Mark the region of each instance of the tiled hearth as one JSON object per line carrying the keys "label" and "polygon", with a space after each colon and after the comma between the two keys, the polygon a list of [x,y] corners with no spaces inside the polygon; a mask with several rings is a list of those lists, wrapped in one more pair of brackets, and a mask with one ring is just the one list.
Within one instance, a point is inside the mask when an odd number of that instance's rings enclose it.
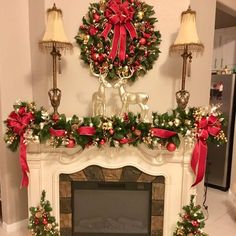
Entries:
{"label": "tiled hearth", "polygon": [[70,149],[62,148],[54,149],[41,145],[33,145],[28,147],[27,158],[30,170],[30,181],[28,191],[28,206],[39,205],[40,196],[43,189],[47,191],[46,197],[52,203],[53,213],[60,225],[62,232],[70,231],[71,223],[71,210],[69,205],[71,194],[70,190],[71,182],[76,181],[89,181],[95,178],[98,181],[122,181],[128,178],[130,182],[141,181],[145,182],[147,181],[152,182],[154,192],[152,198],[153,202],[152,207],[152,232],[156,235],[170,236],[178,219],[178,214],[183,206],[189,202],[189,198],[191,194],[195,194],[195,188],[190,188],[193,181],[193,176],[189,166],[192,150],[181,147],[176,151],[172,153],[164,150],[149,150],[145,146],[116,148],[105,147],[101,149],[94,147],[84,150],[77,148]]}
{"label": "tiled hearth", "polygon": [[116,169],[110,169],[104,168],[97,166],[90,166],[82,170],[72,174],[60,174],[60,218],[61,236],[72,236],[72,195],[71,186],[72,182],[81,181],[115,182],[127,182],[152,183],[151,211],[151,236],[163,236],[163,225],[164,209],[165,181],[163,176],[154,176],[146,174],[134,167],[130,166],[125,167]]}

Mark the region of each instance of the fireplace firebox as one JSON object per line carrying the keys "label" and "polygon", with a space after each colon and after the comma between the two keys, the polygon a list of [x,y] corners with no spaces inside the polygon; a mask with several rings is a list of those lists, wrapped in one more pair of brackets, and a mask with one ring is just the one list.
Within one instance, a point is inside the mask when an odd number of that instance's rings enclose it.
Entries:
{"label": "fireplace firebox", "polygon": [[59,183],[60,197],[60,226],[61,236],[153,236],[163,236],[163,230],[164,208],[165,184],[165,178],[162,176],[155,176],[149,175],[132,166],[126,166],[122,168],[114,169],[109,169],[93,165],[73,174],[61,174]]}
{"label": "fireplace firebox", "polygon": [[151,217],[152,187],[152,183],[128,182],[99,182],[96,181],[92,182],[72,182],[72,230],[74,236],[117,236],[149,236],[151,231]]}

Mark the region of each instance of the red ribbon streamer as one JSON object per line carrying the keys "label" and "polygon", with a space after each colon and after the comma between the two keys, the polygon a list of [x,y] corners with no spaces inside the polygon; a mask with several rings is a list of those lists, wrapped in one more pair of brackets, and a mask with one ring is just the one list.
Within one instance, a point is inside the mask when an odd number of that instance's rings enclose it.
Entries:
{"label": "red ribbon streamer", "polygon": [[126,44],[127,32],[125,31],[128,31],[131,38],[132,39],[137,38],[137,33],[134,26],[131,21],[132,21],[134,14],[134,10],[133,8],[128,1],[124,1],[122,4],[122,0],[111,0],[108,2],[108,6],[105,12],[105,15],[108,20],[108,24],[107,22],[105,28],[103,31],[101,35],[106,39],[111,29],[114,27],[114,33],[112,45],[112,49],[109,55],[110,59],[114,60],[118,52],[118,56],[120,61],[124,61],[125,60],[126,50]]}
{"label": "red ribbon streamer", "polygon": [[50,128],[49,131],[52,136],[59,137],[64,137],[66,133],[66,131],[64,130],[56,130],[52,128]]}
{"label": "red ribbon streamer", "polygon": [[211,115],[208,119],[204,117],[199,121],[198,125],[199,133],[198,131],[197,141],[196,143],[192,154],[191,165],[193,171],[196,176],[195,182],[193,183],[192,187],[196,186],[199,182],[201,182],[204,176],[206,167],[206,161],[208,149],[206,141],[208,139],[209,135],[209,134],[216,137],[221,129],[221,125],[219,121],[215,116]]}
{"label": "red ribbon streamer", "polygon": [[26,112],[26,108],[25,107],[21,107],[18,112],[19,113],[13,112],[11,112],[7,120],[7,123],[8,127],[12,128],[14,132],[20,136],[20,162],[22,173],[21,187],[27,187],[29,183],[29,181],[27,173],[29,173],[29,169],[26,158],[26,146],[24,136],[24,132],[26,128],[29,124],[34,118],[33,114],[29,112]]}
{"label": "red ribbon streamer", "polygon": [[95,135],[96,134],[96,130],[95,127],[86,126],[82,126],[77,129],[79,130],[77,130],[80,135],[91,136]]}
{"label": "red ribbon streamer", "polygon": [[166,130],[158,128],[151,128],[151,130],[152,134],[156,137],[163,138],[169,138],[175,136],[177,133],[173,131]]}

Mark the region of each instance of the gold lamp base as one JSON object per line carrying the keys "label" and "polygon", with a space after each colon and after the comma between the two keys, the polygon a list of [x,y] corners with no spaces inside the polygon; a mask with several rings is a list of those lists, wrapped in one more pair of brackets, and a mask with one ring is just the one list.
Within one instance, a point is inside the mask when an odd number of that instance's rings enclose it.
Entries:
{"label": "gold lamp base", "polygon": [[60,104],[61,98],[61,90],[57,88],[53,88],[55,89],[50,89],[48,92],[49,97],[51,102],[51,104],[54,110],[53,114],[58,114],[58,108]]}
{"label": "gold lamp base", "polygon": [[176,92],[176,100],[179,108],[184,109],[185,109],[188,103],[190,97],[190,93],[188,91],[184,90],[179,90],[181,91]]}

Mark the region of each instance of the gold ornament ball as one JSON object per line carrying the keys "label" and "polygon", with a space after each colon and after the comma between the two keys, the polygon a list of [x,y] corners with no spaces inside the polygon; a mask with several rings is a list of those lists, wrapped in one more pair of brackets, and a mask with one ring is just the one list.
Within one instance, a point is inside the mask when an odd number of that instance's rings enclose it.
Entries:
{"label": "gold ornament ball", "polygon": [[141,21],[142,20],[144,16],[144,12],[143,11],[139,11],[138,13],[138,17]]}
{"label": "gold ornament ball", "polygon": [[100,41],[97,45],[98,48],[102,48],[103,46],[103,45]]}
{"label": "gold ornament ball", "polygon": [[80,40],[84,40],[84,38],[85,34],[81,33],[80,32],[78,36]]}
{"label": "gold ornament ball", "polygon": [[48,223],[50,224],[47,224],[46,228],[48,229],[46,230],[51,230],[52,228],[52,224]]}
{"label": "gold ornament ball", "polygon": [[36,218],[41,218],[42,216],[42,212],[38,211],[35,215]]}
{"label": "gold ornament ball", "polygon": [[83,40],[84,40],[84,44],[87,44],[90,38],[90,36],[88,35],[84,35]]}
{"label": "gold ornament ball", "polygon": [[129,70],[129,67],[127,66],[126,65],[123,69],[123,70],[126,74]]}

